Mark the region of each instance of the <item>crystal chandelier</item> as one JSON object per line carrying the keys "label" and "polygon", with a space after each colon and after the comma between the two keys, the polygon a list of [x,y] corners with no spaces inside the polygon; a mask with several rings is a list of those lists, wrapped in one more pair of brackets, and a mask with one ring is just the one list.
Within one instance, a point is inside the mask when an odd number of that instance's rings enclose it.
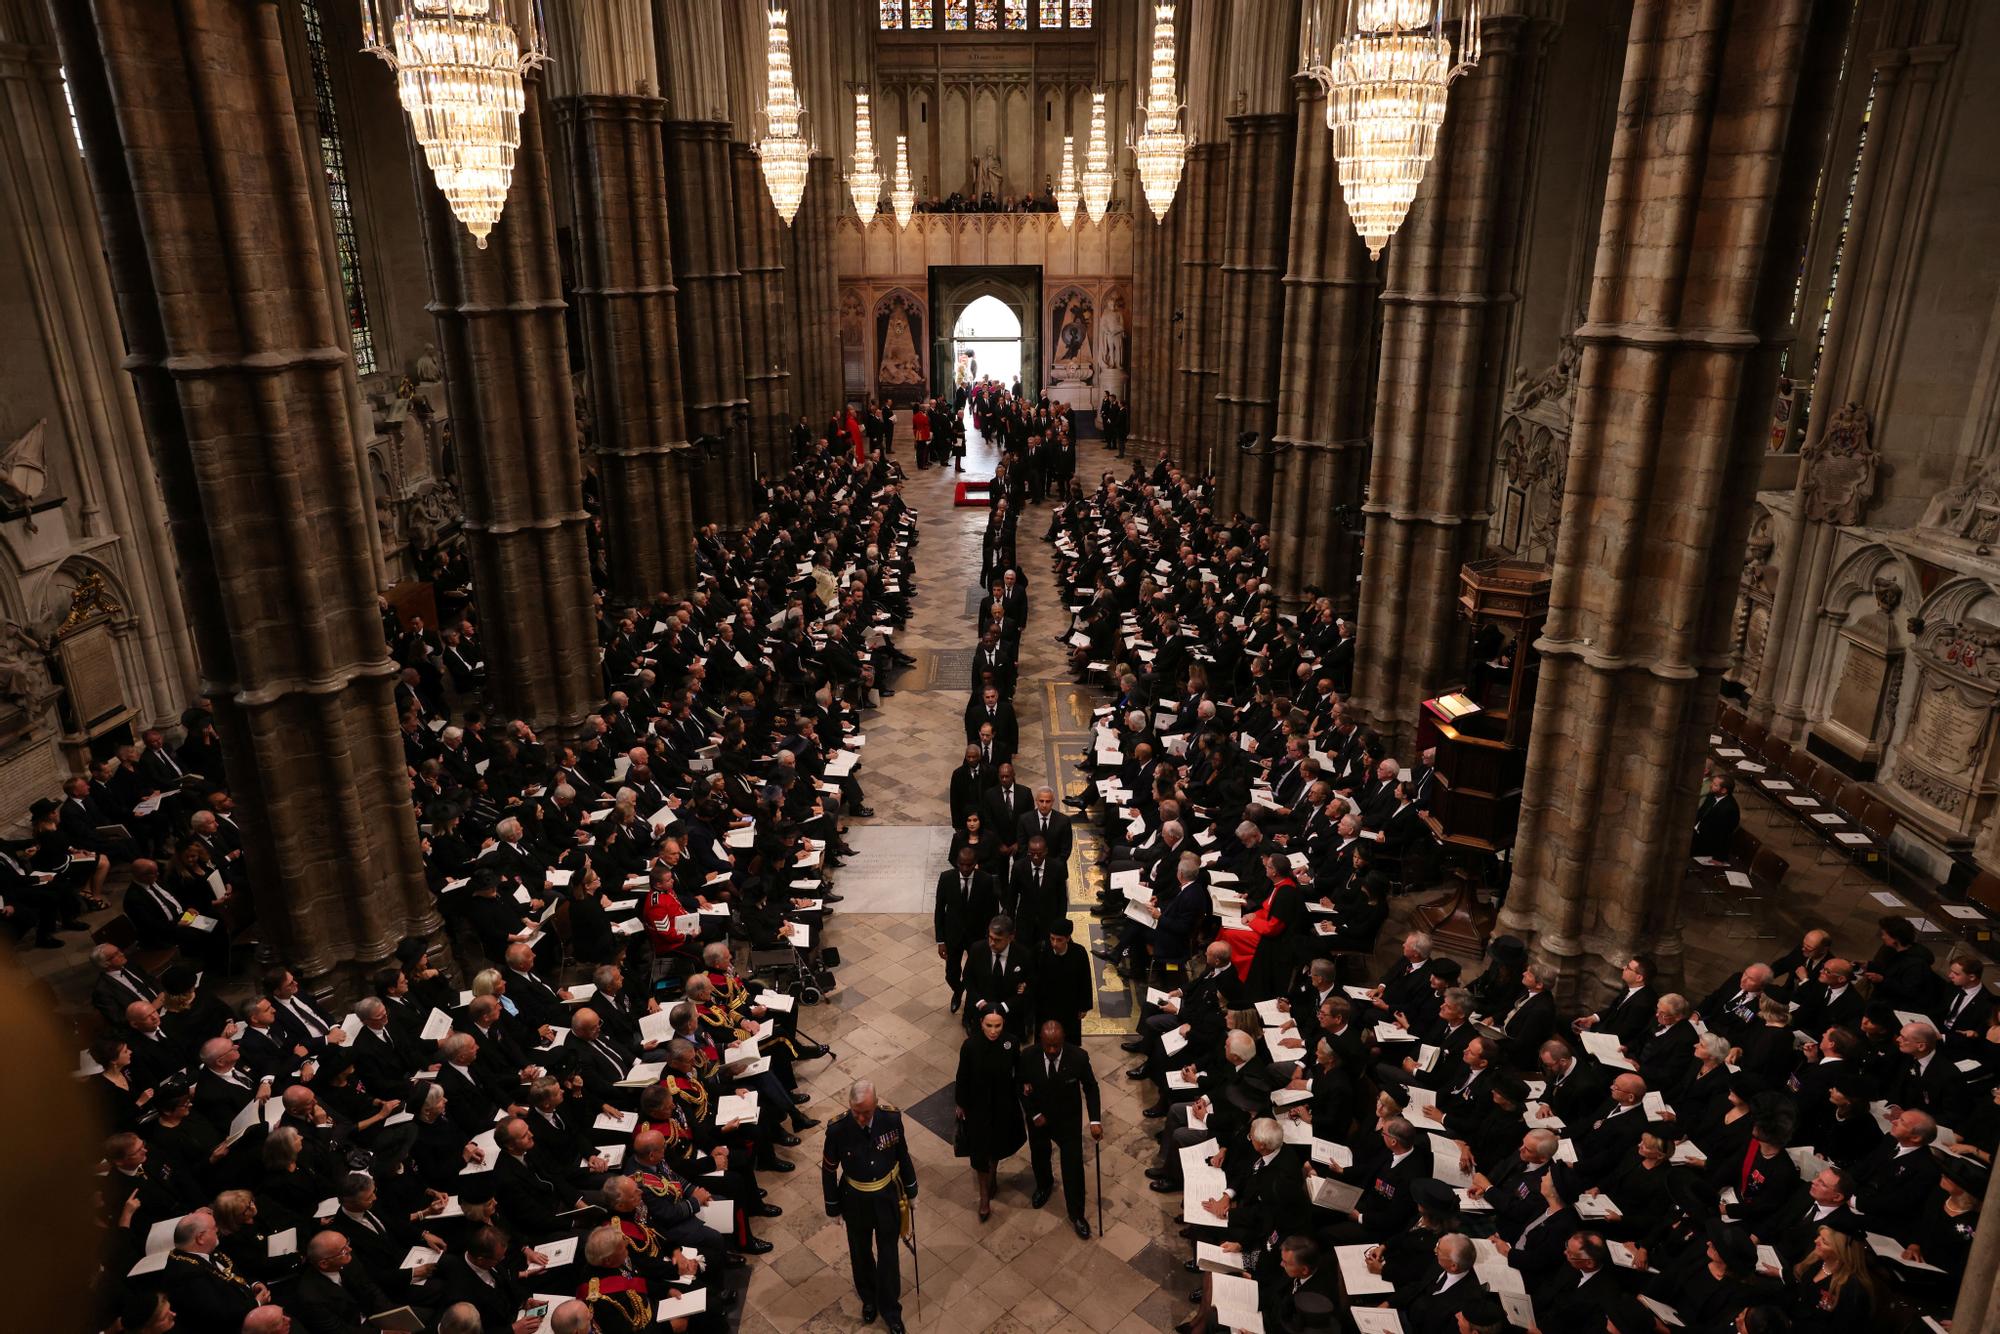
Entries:
{"label": "crystal chandelier", "polygon": [[1067,228],[1073,225],[1077,213],[1080,197],[1074,157],[1074,136],[1064,136],[1062,166],[1055,196],[1056,210],[1062,225]]}
{"label": "crystal chandelier", "polygon": [[453,211],[482,249],[505,207],[521,136],[520,121],[525,105],[524,74],[548,58],[533,0],[360,0],[364,51],[382,58],[397,75],[399,97],[429,167]]}
{"label": "crystal chandelier", "polygon": [[[1375,259],[1402,222],[1426,173],[1446,113],[1449,84],[1479,62],[1482,0],[1455,0],[1460,10],[1459,57],[1455,64],[1445,18],[1446,0],[1309,0],[1301,30],[1301,73],[1325,89],[1327,125],[1332,132],[1344,198],[1354,226]],[[1332,19],[1337,7],[1346,17],[1336,26]]]}
{"label": "crystal chandelier", "polygon": [[1143,193],[1156,220],[1164,218],[1176,194],[1191,137],[1179,130],[1180,105],[1176,99],[1176,46],[1172,0],[1162,0],[1157,5],[1148,96],[1141,110],[1145,129],[1132,143]]}
{"label": "crystal chandelier", "polygon": [[1108,210],[1112,189],[1112,177],[1107,140],[1105,92],[1093,92],[1092,97],[1091,126],[1085,168],[1082,177],[1081,186],[1084,207],[1092,223],[1100,222]]}
{"label": "crystal chandelier", "polygon": [[855,207],[865,227],[879,209],[883,181],[878,166],[873,139],[870,95],[865,88],[855,92],[855,143],[853,169],[849,179],[850,190]]}
{"label": "crystal chandelier", "polygon": [[789,227],[798,212],[806,183],[810,147],[801,130],[803,111],[793,81],[787,17],[783,5],[773,5],[768,11],[767,86],[764,111],[765,133],[758,146],[762,169],[773,205],[781,218]]}
{"label": "crystal chandelier", "polygon": [[915,193],[912,183],[909,169],[907,136],[898,135],[895,171],[893,183],[890,193],[890,202],[899,227],[907,229],[915,210]]}

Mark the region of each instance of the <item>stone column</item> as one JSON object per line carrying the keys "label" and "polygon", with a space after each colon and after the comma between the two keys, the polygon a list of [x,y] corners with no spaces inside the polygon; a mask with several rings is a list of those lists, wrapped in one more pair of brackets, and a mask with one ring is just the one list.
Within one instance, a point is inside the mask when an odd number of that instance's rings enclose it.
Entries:
{"label": "stone column", "polygon": [[745,144],[731,144],[731,165],[736,207],[736,266],[742,277],[738,289],[744,349],[744,384],[748,403],[750,451],[741,456],[737,483],[744,499],[744,522],[751,517],[750,499],[756,474],[780,471],[788,452],[786,440],[791,400],[788,318],[784,258],[789,249],[788,229],[771,202],[757,155]]}
{"label": "stone column", "polygon": [[1282,601],[1295,606],[1314,588],[1331,597],[1337,609],[1352,616],[1357,596],[1358,546],[1347,525],[1361,504],[1367,459],[1368,412],[1373,388],[1378,278],[1342,202],[1322,91],[1312,81],[1296,80],[1298,122],[1292,193],[1292,221],[1284,297],[1284,322],[1275,443],[1283,451],[1275,459],[1271,516],[1273,581]]}
{"label": "stone column", "polygon": [[1226,143],[1204,142],[1190,148],[1175,213],[1186,209],[1177,229],[1177,312],[1181,317],[1174,330],[1176,370],[1166,435],[1167,445],[1185,467],[1198,472],[1215,466],[1220,414],[1216,394],[1220,379],[1221,247],[1228,168]]}
{"label": "stone column", "polygon": [[[22,267],[39,321],[36,332],[45,342],[59,412],[50,414],[69,442],[78,468],[74,500],[83,531],[73,536],[102,543],[94,553],[120,571],[144,668],[142,678],[131,682],[142,725],[173,725],[188,699],[200,671],[175,576],[175,549],[133,387],[121,364],[126,354],[89,183],[72,135],[60,59],[45,0],[0,1],[0,222]],[[12,419],[7,425],[23,429],[32,422]]]}
{"label": "stone column", "polygon": [[1362,716],[1407,758],[1422,699],[1462,677],[1463,632],[1456,611],[1461,564],[1481,554],[1487,527],[1493,432],[1504,382],[1505,350],[1513,309],[1518,242],[1546,26],[1510,14],[1486,21],[1482,63],[1455,84],[1436,156],[1402,227],[1390,241],[1366,518],[1366,555],[1360,588],[1354,701]]}
{"label": "stone column", "polygon": [[[1952,63],[1960,41],[1967,8],[1951,2],[1884,7],[1882,36],[1872,53],[1874,96],[1819,373],[1812,391],[1811,411],[1784,549],[1775,560],[1779,572],[1766,654],[1752,700],[1752,712],[1780,736],[1797,741],[1807,730],[1806,697],[1811,682],[1818,612],[1836,557],[1838,530],[1807,496],[1811,460],[1834,414],[1847,402],[1859,403],[1871,421],[1879,421],[1893,392],[1895,359],[1881,355],[1881,349],[1901,344],[1910,314],[1916,273],[1910,261],[1909,238],[1926,232],[1936,194],[1937,142],[1946,132],[1956,103],[1950,95]],[[1837,210],[1828,207],[1826,217],[1837,224]]]}
{"label": "stone column", "polygon": [[[1243,114],[1231,117],[1224,253],[1222,264],[1221,372],[1215,443],[1221,465],[1217,512],[1225,516],[1239,510],[1261,523],[1270,517],[1272,470],[1271,443],[1276,431],[1279,364],[1284,323],[1284,288],[1291,207],[1295,131],[1293,114]],[[1254,431],[1259,438],[1257,455],[1245,455],[1236,445],[1241,434]]]}
{"label": "stone column", "polygon": [[837,320],[838,300],[838,263],[834,252],[836,224],[841,210],[841,184],[837,163],[831,157],[815,156],[810,161],[808,184],[802,207],[791,228],[786,263],[788,300],[791,317],[785,321],[787,351],[791,367],[789,414],[779,430],[780,467],[789,465],[789,422],[802,414],[811,422],[823,422],[841,399],[841,363]]}
{"label": "stone column", "polygon": [[555,12],[569,49],[557,53],[563,96],[558,104],[569,134],[572,215],[577,257],[576,292],[590,387],[611,592],[620,602],[633,603],[662,591],[687,592],[694,580],[694,542],[662,137],[666,101],[658,96],[650,7],[644,0],[600,0],[596,5],[570,4]]}
{"label": "stone column", "polygon": [[1131,371],[1129,377],[1130,450],[1149,459],[1167,453],[1173,433],[1170,423],[1177,372],[1177,337],[1182,324],[1176,321],[1179,229],[1187,211],[1187,181],[1183,178],[1175,201],[1164,218],[1155,223],[1149,211],[1135,219],[1134,255],[1135,259]]}
{"label": "stone column", "polygon": [[1575,334],[1582,346],[1572,442],[1533,722],[1513,884],[1500,924],[1532,941],[1537,959],[1556,966],[1565,1000],[1576,998],[1584,979],[1636,950],[1655,952],[1669,977],[1679,969],[1679,902],[1702,757],[1727,656],[1737,566],[1750,516],[1746,502],[1761,463],[1764,383],[1748,370],[1785,327],[1799,236],[1772,225],[1792,191],[1809,191],[1825,138],[1801,83],[1837,61],[1844,12],[1814,0],[1769,0],[1755,5],[1639,0],[1633,13],[1587,323]]}
{"label": "stone column", "polygon": [[317,187],[299,148],[278,8],[271,0],[78,0],[52,7],[77,110],[137,395],[164,498],[197,650],[242,812],[250,879],[266,946],[289,961],[314,989],[351,996],[403,935],[439,930],[420,859],[392,703],[394,676],[377,617],[364,479],[358,474],[342,376],[348,363],[324,273],[311,194]]}
{"label": "stone column", "polygon": [[680,346],[687,399],[687,425],[691,436],[707,436],[722,442],[714,456],[698,455],[699,470],[694,505],[695,521],[737,527],[748,521],[750,452],[741,299],[742,280],[735,253],[735,189],[731,176],[728,124],[717,120],[673,120],[665,127],[674,269],[679,283]]}
{"label": "stone column", "polygon": [[537,75],[530,78],[508,203],[483,250],[455,216],[418,151],[412,158],[431,277],[432,303],[446,375],[472,577],[486,653],[489,700],[500,713],[564,735],[578,728],[601,694],[574,399],[544,131],[543,87]]}

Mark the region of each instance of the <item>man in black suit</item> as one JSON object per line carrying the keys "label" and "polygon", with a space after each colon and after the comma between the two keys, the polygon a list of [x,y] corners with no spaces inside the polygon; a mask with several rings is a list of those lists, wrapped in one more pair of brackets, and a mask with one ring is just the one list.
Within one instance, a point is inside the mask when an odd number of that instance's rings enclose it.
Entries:
{"label": "man in black suit", "polygon": [[141,736],[146,751],[139,761],[139,772],[154,791],[171,792],[179,790],[186,772],[166,746],[163,734],[156,729],[147,729]]}
{"label": "man in black suit", "polygon": [[1011,703],[1002,699],[997,685],[986,685],[980,696],[968,704],[964,714],[965,740],[970,744],[978,740],[982,726],[992,726],[994,746],[994,762],[1011,761],[1019,746],[1019,729]]}
{"label": "man in black suit", "polygon": [[1936,1138],[1937,1120],[1922,1110],[1902,1109],[1892,1118],[1888,1137],[1877,1148],[1852,1166],[1858,1188],[1855,1202],[1875,1230],[1900,1239],[1912,1236],[1931,1192],[1938,1186],[1939,1169],[1928,1149]]}
{"label": "man in black suit", "polygon": [[1045,839],[1051,860],[1066,866],[1072,850],[1074,834],[1070,816],[1056,809],[1056,794],[1053,788],[1044,786],[1036,789],[1034,796],[1034,809],[1020,817],[1017,834],[1023,843],[1030,836],[1038,833]]}
{"label": "man in black suit", "polygon": [[314,1234],[304,1249],[305,1262],[285,1305],[309,1334],[365,1334],[375,1328],[367,1319],[396,1306],[363,1269],[353,1264],[354,1252],[346,1236],[331,1229]]}
{"label": "man in black suit", "polygon": [[998,839],[1001,850],[1007,857],[1006,872],[1010,875],[1025,847],[1025,837],[1020,830],[1022,817],[1033,810],[1034,802],[1032,790],[1017,781],[1014,763],[1010,761],[996,766],[997,784],[987,793],[982,809],[984,827]]}
{"label": "man in black suit", "polygon": [[[1339,1272],[1337,1266],[1325,1263],[1321,1248],[1309,1236],[1291,1235],[1284,1238],[1279,1251],[1279,1272],[1260,1284],[1260,1308],[1265,1314],[1266,1328],[1280,1334],[1297,1334],[1307,1327],[1308,1318],[1298,1310],[1299,1297],[1320,1296],[1337,1308],[1340,1301]],[[1317,1316],[1312,1327],[1317,1328]]]}
{"label": "man in black suit", "polygon": [[1199,1202],[1224,1230],[1227,1238],[1247,1248],[1268,1246],[1271,1235],[1283,1236],[1305,1230],[1311,1225],[1311,1210],[1305,1187],[1305,1157],[1300,1147],[1285,1144],[1279,1122],[1265,1116],[1250,1123],[1244,1140],[1225,1147],[1225,1177],[1230,1194],[1225,1198],[1219,1215],[1214,1201]]}
{"label": "man in black suit", "polygon": [[1008,1032],[1018,1038],[1026,1034],[1033,1007],[1028,952],[1016,947],[1013,921],[1003,914],[991,918],[985,943],[969,949],[964,978],[966,997],[964,1014],[967,1031],[972,1030],[988,1011],[998,1010],[1004,1017]]}
{"label": "man in black suit", "polygon": [[1651,1315],[1620,1287],[1612,1276],[1610,1253],[1600,1233],[1577,1232],[1567,1241],[1565,1255],[1570,1269],[1542,1291],[1533,1294],[1538,1326],[1547,1329],[1634,1329],[1652,1326]]}
{"label": "man in black suit", "polygon": [[290,1044],[306,1047],[309,1053],[317,1053],[326,1046],[344,1044],[345,1036],[332,1017],[303,993],[297,977],[290,969],[274,969],[264,977],[265,993],[273,1005],[276,1028]]}
{"label": "man in black suit", "polygon": [[1650,1089],[1667,1090],[1675,1089],[1693,1061],[1697,1035],[1688,1019],[1689,1006],[1684,997],[1671,993],[1661,997],[1655,1008],[1655,1024],[1636,1046],[1626,1043],[1626,1054],[1637,1063],[1639,1073]]}
{"label": "man in black suit", "polygon": [[1657,994],[1649,983],[1655,971],[1651,960],[1644,956],[1632,956],[1620,967],[1623,991],[1593,1013],[1576,1018],[1571,1026],[1578,1031],[1595,1031],[1612,1033],[1627,1050],[1635,1050],[1644,1035],[1654,1027]]}
{"label": "man in black suit", "polygon": [[201,1067],[194,1080],[193,1093],[195,1109],[216,1129],[227,1134],[238,1116],[252,1100],[268,1100],[275,1082],[242,1068],[240,1052],[236,1044],[226,1037],[215,1037],[203,1044],[199,1053]]}
{"label": "man in black suit", "polygon": [[1022,938],[1032,942],[1045,935],[1056,921],[1068,917],[1067,866],[1053,861],[1041,836],[1034,833],[1024,848],[1025,855],[1016,863],[1011,882],[1002,897],[1001,910],[1015,917],[1018,931]]}
{"label": "man in black suit", "polygon": [[1015,690],[1016,667],[1013,653],[1003,640],[998,628],[989,626],[975,652],[971,670],[971,689],[976,698],[989,674],[999,689],[1001,698],[1011,700]]}
{"label": "man in black suit", "polygon": [[949,783],[949,795],[952,821],[955,828],[964,830],[968,813],[982,812],[988,791],[998,783],[995,767],[985,761],[977,744],[966,746],[963,763],[952,773]]}
{"label": "man in black suit", "polygon": [[1461,1233],[1447,1233],[1434,1244],[1435,1270],[1397,1291],[1394,1305],[1401,1310],[1406,1334],[1458,1334],[1460,1313],[1483,1302],[1490,1295],[1473,1273],[1476,1254],[1472,1241]]}
{"label": "man in black suit", "polygon": [[461,1254],[448,1254],[439,1263],[431,1284],[437,1306],[446,1310],[455,1305],[469,1305],[477,1311],[483,1330],[511,1331],[528,1295],[527,1285],[509,1274],[505,1263],[510,1247],[508,1235],[493,1226],[481,1226],[471,1233]]}
{"label": "man in black suit", "polygon": [[206,1207],[181,1218],[174,1231],[174,1249],[169,1252],[158,1283],[170,1301],[179,1324],[198,1330],[239,1330],[246,1315],[271,1298],[267,1288],[236,1273],[227,1256],[218,1256],[219,1235],[213,1214]]}
{"label": "man in black suit", "polygon": [[503,1215],[527,1235],[537,1237],[553,1235],[567,1227],[563,1216],[584,1207],[585,1202],[570,1173],[538,1149],[532,1130],[524,1119],[512,1116],[500,1123],[495,1133],[499,1154],[493,1170],[493,1189]]}
{"label": "man in black suit", "polygon": [[1586,1188],[1596,1186],[1633,1151],[1648,1124],[1642,1102],[1648,1085],[1637,1074],[1623,1073],[1613,1080],[1608,1100],[1587,1123],[1569,1126],[1578,1157],[1577,1175]]}
{"label": "man in black suit", "polygon": [[[412,1283],[431,1277],[433,1264],[423,1264],[405,1270],[401,1263],[412,1248],[421,1245],[440,1252],[449,1248],[440,1237],[415,1225],[404,1210],[384,1205],[378,1198],[375,1179],[366,1172],[351,1172],[340,1180],[336,1197],[338,1207],[326,1225],[350,1243],[354,1272],[366,1277],[393,1302],[408,1299]],[[369,1308],[376,1313],[385,1307]]]}
{"label": "man in black suit", "polygon": [[1581,1123],[1607,1097],[1609,1081],[1602,1066],[1578,1053],[1562,1040],[1550,1039],[1543,1043],[1538,1054],[1544,1088],[1540,1106],[1570,1125]]}
{"label": "man in black suit", "polygon": [[136,931],[141,945],[147,949],[176,948],[200,962],[205,969],[218,969],[227,961],[228,937],[219,925],[204,929],[193,924],[199,916],[161,883],[159,864],[145,857],[131,862],[129,883],[122,906]]}
{"label": "man in black suit", "polygon": [[90,959],[100,973],[92,985],[91,1004],[108,1025],[123,1022],[125,1008],[136,1001],[154,1002],[161,994],[159,982],[144,970],[131,963],[124,951],[116,944],[104,943],[93,948]]}
{"label": "man in black suit", "polygon": [[480,1051],[478,1041],[470,1034],[456,1032],[447,1036],[440,1045],[441,1061],[436,1082],[447,1096],[447,1115],[454,1126],[468,1138],[491,1127],[498,1111],[513,1102],[516,1091],[490,1081],[480,1064]]}
{"label": "man in black suit", "polygon": [[1086,950],[1073,943],[1074,924],[1064,916],[1047,925],[1045,943],[1036,952],[1031,988],[1038,1024],[1052,1021],[1061,1024],[1066,1042],[1074,1046],[1080,1045],[1082,1016],[1094,1008],[1094,989]]}
{"label": "man in black suit", "polygon": [[1522,990],[1504,1013],[1491,1016],[1491,1024],[1500,1030],[1503,1060],[1516,1069],[1530,1069],[1536,1064],[1541,1047],[1554,1034],[1557,1018],[1553,997],[1548,988],[1548,979],[1542,966],[1530,963],[1522,971]]}
{"label": "man in black suit", "polygon": [[1982,961],[1969,956],[1952,959],[1946,972],[1951,989],[1947,997],[1934,1011],[1937,1030],[1942,1035],[1946,1052],[1959,1057],[1971,1056],[1984,1047],[1986,1032],[1995,1021],[1995,1003],[1984,987]]}
{"label": "man in black suit", "polygon": [[582,1007],[571,1018],[571,1033],[565,1040],[564,1053],[568,1070],[582,1081],[579,1116],[587,1109],[606,1107],[628,1110],[637,1109],[640,1089],[618,1087],[626,1077],[635,1059],[634,1052],[611,1039],[594,1009]]}
{"label": "man in black suit", "polygon": [[1041,1023],[1038,1046],[1023,1051],[1018,1062],[1036,1186],[1030,1203],[1039,1209],[1052,1195],[1051,1146],[1060,1151],[1065,1202],[1073,1227],[1080,1239],[1091,1235],[1084,1211],[1085,1199],[1082,1144],[1083,1122],[1079,1115],[1079,1092],[1093,1140],[1102,1140],[1100,1092],[1088,1056],[1080,1046],[1066,1046],[1062,1024],[1054,1019]]}
{"label": "man in black suit", "polygon": [[[1796,1005],[1792,1020],[1794,1028],[1807,1033],[1821,1033],[1832,1026],[1858,1030],[1866,1003],[1853,984],[1855,965],[1851,960],[1830,956],[1820,962],[1810,980],[1790,989],[1788,994]],[[1979,1025],[1982,1038],[1985,1025]]]}
{"label": "man in black suit", "polygon": [[1708,791],[1703,797],[1698,810],[1692,837],[1692,856],[1721,859],[1728,855],[1733,836],[1740,824],[1740,811],[1734,794],[1735,780],[1732,775],[1720,773],[1711,776]]}
{"label": "man in black suit", "polygon": [[964,845],[958,851],[956,867],[941,872],[936,885],[933,916],[934,936],[940,957],[945,961],[945,975],[952,992],[951,1009],[957,1013],[964,994],[963,962],[968,951],[977,948],[979,933],[998,911],[997,892],[989,876],[978,870],[976,850]]}

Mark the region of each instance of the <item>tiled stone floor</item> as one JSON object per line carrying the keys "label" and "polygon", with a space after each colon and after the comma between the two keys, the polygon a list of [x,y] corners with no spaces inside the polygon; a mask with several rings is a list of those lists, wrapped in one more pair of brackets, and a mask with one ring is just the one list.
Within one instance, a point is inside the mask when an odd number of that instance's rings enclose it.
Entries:
{"label": "tiled stone floor", "polygon": [[[1163,1330],[1185,1315],[1190,1278],[1178,1269],[1177,1197],[1150,1194],[1141,1174],[1156,1148],[1139,1113],[1147,1102],[1122,1075],[1127,1063],[1114,1033],[1085,1038],[1105,1098],[1103,1237],[1083,1242],[1068,1228],[1059,1196],[1038,1212],[1027,1207],[1031,1176],[1025,1150],[1000,1169],[1001,1194],[990,1222],[978,1223],[973,1177],[945,1140],[912,1118],[907,1121],[920,1184],[918,1227],[923,1285],[919,1298],[907,1252],[904,1256],[904,1316],[912,1329],[952,1329],[954,1334]],[[920,659],[869,723],[862,779],[879,826],[948,824],[948,778],[960,758],[970,648],[976,640],[974,598],[985,510],[952,508],[952,472],[917,471],[905,445],[898,453],[911,478],[905,493],[921,513],[916,611],[900,642]],[[801,1014],[801,1028],[837,1048],[838,1062],[807,1067],[813,1114],[824,1118],[841,1109],[849,1081],[867,1076],[887,1101],[908,1109],[952,1085],[963,1029],[949,1011],[927,915],[840,912],[827,935],[843,956],[838,988],[827,1004]],[[823,1214],[817,1170],[820,1131],[788,1155],[801,1170],[763,1182],[786,1213],[763,1231],[779,1248],[753,1271],[739,1327],[747,1334],[853,1330],[860,1312],[848,1271],[844,1228]],[[1048,548],[1039,541],[1049,513],[1044,506],[1023,517],[1019,556],[1031,583],[1031,610],[1014,701],[1021,729],[1019,782],[1060,786],[1058,751],[1088,733],[1088,707],[1077,718],[1058,634],[1068,620],[1049,592]],[[974,437],[965,476],[989,476],[994,454]],[[1083,470],[1093,474],[1103,446],[1088,442]]]}
{"label": "tiled stone floor", "polygon": [[[994,1334],[1162,1331],[1189,1312],[1176,1196],[1150,1194],[1141,1172],[1155,1150],[1114,1031],[1129,1026],[1123,998],[1102,991],[1086,1045],[1104,1093],[1104,1235],[1082,1242],[1066,1227],[1059,1199],[1037,1212],[1027,1207],[1030,1178],[1025,1152],[1001,1168],[1002,1191],[990,1223],[977,1222],[971,1176],[941,1137],[914,1123],[910,1140],[922,1187],[918,1219],[923,1288],[919,1297],[905,1256],[905,1316],[913,1329]],[[871,722],[862,777],[880,825],[919,826],[948,824],[947,776],[959,757],[984,509],[953,509],[950,471],[915,472],[906,442],[898,454],[910,472],[909,498],[922,514],[917,611],[901,641],[919,660]],[[816,1117],[840,1110],[849,1080],[868,1076],[898,1106],[913,1107],[951,1085],[963,1030],[948,1012],[927,914],[870,914],[838,913],[829,936],[844,960],[829,1003],[802,1014],[803,1030],[835,1046],[839,1060],[803,1068]],[[841,1225],[823,1215],[818,1174],[819,1131],[787,1155],[799,1170],[764,1178],[784,1216],[759,1228],[778,1248],[753,1266],[739,1326],[749,1334],[851,1330],[859,1323]],[[1805,923],[1829,926],[1845,950],[1870,948],[1877,882],[1816,865],[1808,848],[1797,852],[1785,895],[1754,905],[1753,917],[1718,917],[1716,899],[1690,894],[1683,917],[1688,986],[1704,992],[1745,960],[1781,954]],[[1021,729],[1020,781],[1031,784],[1074,777],[1063,765],[1088,737],[1090,697],[1070,685],[1055,638],[1065,617],[1050,595],[1044,506],[1023,517],[1020,558],[1031,582],[1031,612],[1015,702]],[[82,936],[68,936],[65,949],[14,956],[49,992],[50,1007],[72,1015],[86,1010],[91,973]],[[1782,846],[1782,822],[1760,798],[1745,799],[1745,823]],[[1110,463],[1100,443],[1086,441],[1079,473],[1092,478]],[[993,452],[974,438],[965,476],[990,475]],[[1088,901],[1092,890],[1080,851],[1071,877],[1073,900]],[[1397,902],[1399,918],[1431,895],[1413,895]],[[1386,943],[1399,937],[1400,920],[1383,934]]]}

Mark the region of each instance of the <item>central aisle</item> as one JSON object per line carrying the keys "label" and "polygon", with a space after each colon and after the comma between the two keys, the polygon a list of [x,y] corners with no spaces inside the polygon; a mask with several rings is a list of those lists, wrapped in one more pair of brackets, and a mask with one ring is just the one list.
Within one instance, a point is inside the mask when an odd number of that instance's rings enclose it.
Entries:
{"label": "central aisle", "polygon": [[[949,1328],[952,1334],[1166,1330],[1186,1315],[1195,1278],[1180,1271],[1179,1196],[1150,1194],[1142,1173],[1156,1150],[1141,1115],[1151,1087],[1126,1081],[1119,1036],[1131,1029],[1123,992],[1100,996],[1085,1042],[1104,1095],[1104,1236],[1081,1242],[1067,1227],[1059,1193],[1040,1212],[1027,1207],[1032,1178],[1025,1149],[1002,1165],[993,1218],[978,1222],[971,1170],[950,1152],[951,1090],[964,1029],[952,1013],[931,933],[930,887],[943,863],[922,868],[917,899],[902,889],[896,902],[922,905],[921,911],[863,912],[876,891],[853,883],[865,865],[859,857],[839,873],[844,902],[828,934],[843,960],[833,998],[801,1013],[800,1028],[838,1050],[838,1062],[805,1066],[813,1116],[828,1118],[843,1108],[848,1082],[865,1077],[906,1114],[921,1187],[917,1221],[924,1284],[919,1298],[908,1253],[904,1253],[904,1318],[913,1330]],[[876,817],[855,830],[894,829],[901,865],[917,864],[909,849],[935,845],[949,823],[948,780],[962,753],[962,721],[976,636],[977,577],[986,510],[952,508],[954,482],[992,474],[994,452],[973,433],[962,476],[947,468],[916,471],[906,418],[899,423],[896,458],[910,474],[905,497],[921,514],[916,611],[899,643],[918,659],[870,721],[862,779]],[[821,1131],[786,1155],[800,1170],[763,1180],[786,1214],[759,1228],[778,1248],[754,1266],[741,1328],[747,1334],[847,1331],[857,1328],[860,1308],[847,1270],[845,1230],[823,1212],[818,1171]],[[1018,553],[1030,582],[1031,620],[1022,640],[1016,707],[1020,728],[1019,782],[1058,787],[1088,743],[1091,697],[1070,682],[1056,637],[1068,620],[1050,592],[1047,504],[1022,515]],[[1090,482],[1111,463],[1100,442],[1084,441],[1077,477]],[[1088,902],[1097,887],[1072,865],[1072,902]],[[1081,944],[1088,916],[1075,908]],[[1095,1184],[1088,1219],[1096,1226]]]}

